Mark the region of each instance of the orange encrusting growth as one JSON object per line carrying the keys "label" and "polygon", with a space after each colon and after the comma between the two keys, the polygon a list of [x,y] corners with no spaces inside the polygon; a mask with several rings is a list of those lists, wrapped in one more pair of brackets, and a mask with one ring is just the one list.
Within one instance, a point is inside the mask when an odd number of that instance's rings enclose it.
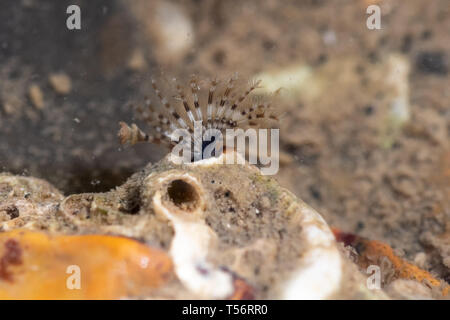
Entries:
{"label": "orange encrusting growth", "polygon": [[231,300],[251,300],[255,299],[254,294],[254,290],[245,280],[240,278],[236,278],[233,282],[234,286],[234,290],[233,294],[227,299]]}
{"label": "orange encrusting growth", "polygon": [[[173,266],[170,257],[163,251],[147,246],[129,238],[104,235],[49,235],[45,233],[17,229],[9,232],[0,233],[0,299],[118,299],[148,294],[153,289],[161,286],[168,280],[173,273]],[[79,269],[80,289],[72,288]]]}
{"label": "orange encrusting growth", "polygon": [[[426,282],[435,287],[441,286],[441,282],[426,271],[398,257],[390,246],[382,242],[374,240],[370,240],[350,233],[345,233],[333,227],[332,229],[337,241],[342,242],[346,245],[351,246],[357,250],[359,256],[358,259],[358,265],[362,268],[366,268],[371,264],[375,264],[381,261],[384,257],[388,259],[394,270],[394,277],[413,280],[420,282]],[[442,290],[442,294],[445,296],[449,294],[450,290],[450,286],[446,285]]]}

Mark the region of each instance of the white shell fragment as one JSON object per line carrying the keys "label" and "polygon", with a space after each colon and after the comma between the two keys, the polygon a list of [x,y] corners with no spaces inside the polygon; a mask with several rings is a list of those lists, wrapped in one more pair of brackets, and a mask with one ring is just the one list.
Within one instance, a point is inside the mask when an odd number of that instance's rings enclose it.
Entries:
{"label": "white shell fragment", "polygon": [[[207,261],[207,257],[210,249],[216,238],[216,234],[207,226],[202,218],[202,208],[201,204],[194,212],[185,212],[179,209],[175,210],[164,205],[161,199],[161,192],[157,191],[153,198],[153,203],[156,214],[162,216],[171,222],[175,232],[175,236],[171,243],[170,254],[173,260],[175,267],[175,273],[183,284],[194,293],[205,298],[212,298],[221,299],[225,298],[233,293],[233,283],[231,275],[217,268]],[[199,185],[195,178],[187,174],[181,175],[169,175],[158,181],[161,183],[177,179],[185,179],[197,186]]]}
{"label": "white shell fragment", "polygon": [[324,299],[329,298],[338,291],[342,276],[342,266],[341,255],[336,245],[333,234],[321,216],[314,210],[305,204],[292,203],[295,208],[296,219],[303,227],[302,236],[306,243],[306,250],[298,262],[299,267],[295,270],[286,282],[281,285],[280,296],[281,299]]}

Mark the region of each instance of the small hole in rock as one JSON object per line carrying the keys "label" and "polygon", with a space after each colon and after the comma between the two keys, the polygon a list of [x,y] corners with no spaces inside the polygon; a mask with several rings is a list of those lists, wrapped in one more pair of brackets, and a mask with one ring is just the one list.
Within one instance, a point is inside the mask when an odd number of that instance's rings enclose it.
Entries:
{"label": "small hole in rock", "polygon": [[168,187],[167,192],[170,200],[177,206],[184,210],[193,210],[198,206],[199,202],[199,196],[195,187],[191,184],[181,179],[178,179],[171,182]]}

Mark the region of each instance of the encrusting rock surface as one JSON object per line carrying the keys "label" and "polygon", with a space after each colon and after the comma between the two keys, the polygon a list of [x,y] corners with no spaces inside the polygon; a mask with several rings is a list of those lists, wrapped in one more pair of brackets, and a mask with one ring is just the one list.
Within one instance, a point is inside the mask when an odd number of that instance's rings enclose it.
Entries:
{"label": "encrusting rock surface", "polygon": [[[175,164],[167,158],[136,173],[124,184],[109,192],[78,194],[63,197],[60,192],[43,180],[7,175],[0,175],[1,217],[0,254],[3,258],[0,270],[0,298],[225,298],[313,299],[340,298],[378,298],[388,297],[381,291],[367,290],[365,277],[356,271],[357,267],[343,254],[330,229],[318,213],[271,178],[261,175],[259,169],[250,165],[227,165],[220,163],[223,157],[236,155],[228,151],[219,158],[212,158],[184,165]],[[70,276],[66,269],[74,266],[79,271],[84,286],[79,290],[68,290],[65,286]],[[15,251],[16,260],[7,258],[12,246]],[[43,281],[45,274],[52,274],[51,280]]]}

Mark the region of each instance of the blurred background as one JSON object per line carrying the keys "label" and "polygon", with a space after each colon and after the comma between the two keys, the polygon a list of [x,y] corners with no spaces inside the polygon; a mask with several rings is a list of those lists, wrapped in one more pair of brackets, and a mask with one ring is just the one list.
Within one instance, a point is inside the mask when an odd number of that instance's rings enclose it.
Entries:
{"label": "blurred background", "polygon": [[[136,121],[129,102],[143,99],[150,88],[150,75],[159,72],[184,79],[195,72],[200,78],[227,77],[236,72],[245,77],[262,79],[263,90],[273,91],[281,87],[287,92],[277,107],[286,114],[281,125],[280,171],[275,178],[320,212],[331,225],[388,243],[409,260],[449,281],[450,270],[450,8],[448,0],[305,0],[301,1],[251,0],[187,0],[183,1],[141,0],[2,0],[0,12],[0,171],[40,177],[51,182],[65,193],[106,191],[124,182],[128,176],[149,162],[159,161],[168,151],[161,147],[147,144],[124,148],[117,141],[118,121]],[[66,26],[67,6],[77,4],[81,10],[81,30],[69,30]],[[367,7],[377,5],[381,11],[381,29],[369,29]]]}

